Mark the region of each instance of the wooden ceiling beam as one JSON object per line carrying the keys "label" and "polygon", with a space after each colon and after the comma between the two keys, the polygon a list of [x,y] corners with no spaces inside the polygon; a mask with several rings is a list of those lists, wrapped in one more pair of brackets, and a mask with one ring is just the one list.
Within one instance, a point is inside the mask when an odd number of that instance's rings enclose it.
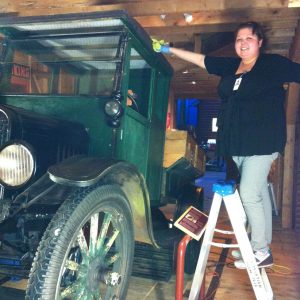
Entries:
{"label": "wooden ceiling beam", "polygon": [[13,0],[1,0],[0,7],[0,13],[11,12],[18,12],[23,15],[32,14],[36,12],[41,15],[46,12],[63,13],[67,11],[81,12],[87,9],[102,11],[117,10],[123,9],[128,11],[131,16],[148,16],[160,14],[164,14],[204,12],[217,10],[246,9],[256,9],[265,8],[280,9],[289,7],[289,0],[271,0],[259,1],[237,0],[181,0],[163,0],[125,1],[122,2],[94,0],[72,0],[56,1],[54,4],[53,0]]}
{"label": "wooden ceiling beam", "polygon": [[158,35],[154,36],[160,40],[162,39],[169,42],[170,41],[177,44],[182,43],[186,44],[189,43],[193,43],[194,39],[192,34],[187,33],[185,34],[175,34],[171,36],[167,34],[164,34],[157,36]]}
{"label": "wooden ceiling beam", "polygon": [[177,91],[177,89],[175,93],[174,91],[174,99],[183,98],[181,99],[190,98],[200,99],[211,100],[218,100],[221,98],[215,93],[203,93],[200,91]]}
{"label": "wooden ceiling beam", "polygon": [[188,71],[188,73],[178,72],[176,75],[176,77],[173,77],[173,81],[177,82],[179,84],[186,82],[201,80],[201,82],[207,82],[216,83],[219,81],[219,77],[217,76],[211,75],[206,72],[206,74],[203,74],[199,72],[195,73]]}
{"label": "wooden ceiling beam", "polygon": [[151,36],[172,35],[180,34],[184,34],[187,32],[190,34],[206,33],[223,32],[234,31],[236,28],[236,23],[231,23],[229,24],[212,24],[214,25],[209,24],[199,25],[184,27],[177,26],[159,27],[153,27],[145,28],[145,29],[148,33]]}
{"label": "wooden ceiling beam", "polygon": [[300,13],[300,8],[289,9],[285,8],[281,9],[275,9],[267,8],[265,9],[240,9],[218,10],[207,11],[207,12],[200,11],[196,13],[193,13],[193,21],[188,24],[185,20],[183,14],[176,14],[166,15],[163,20],[159,15],[148,17],[150,16],[136,16],[136,20],[145,28],[150,27],[159,27],[178,26],[189,27],[198,25],[219,24],[223,24],[232,23],[233,19],[237,23],[254,20],[260,22],[272,21],[281,20],[295,20],[299,17]]}
{"label": "wooden ceiling beam", "polygon": [[[144,27],[150,36],[156,36],[158,37],[163,35],[168,36],[180,34],[194,34],[203,33],[226,32],[235,31],[239,20],[233,17],[229,23],[223,23],[220,19],[218,24],[208,24],[210,23],[196,25],[182,26],[175,26],[148,27]],[[272,29],[295,28],[300,15],[300,11],[298,11],[299,15],[296,14],[292,16],[291,15],[280,18],[271,17],[272,19],[268,18],[265,16],[261,22],[265,28],[267,33]],[[232,23],[234,19],[236,22]],[[256,19],[255,19],[257,21],[261,21]]]}

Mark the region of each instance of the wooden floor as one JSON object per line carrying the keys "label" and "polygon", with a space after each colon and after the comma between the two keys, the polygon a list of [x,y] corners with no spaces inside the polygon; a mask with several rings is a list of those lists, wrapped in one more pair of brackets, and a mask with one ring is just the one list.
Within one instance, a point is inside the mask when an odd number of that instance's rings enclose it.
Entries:
{"label": "wooden floor", "polygon": [[[296,233],[295,231],[282,229],[280,225],[280,217],[274,217],[273,223],[274,223],[272,250],[274,261],[274,267],[268,270],[268,275],[276,300],[300,300],[300,232]],[[229,300],[233,299],[238,300],[250,300],[255,299],[254,293],[247,274],[246,270],[239,270],[233,267],[233,260],[229,252],[223,249],[212,247],[207,267],[205,284],[207,294],[204,300]],[[142,278],[132,277],[130,283],[128,294],[126,300],[175,300],[175,276],[174,274],[168,282],[150,280]],[[223,208],[216,227],[229,229],[231,227],[225,209]],[[185,291],[183,299],[187,299],[193,276],[190,275],[185,277]],[[21,288],[26,286],[26,281],[17,283],[9,281],[5,286]],[[205,206],[207,210],[211,201],[211,194],[205,193]],[[219,234],[215,237],[219,242],[228,238]],[[11,300],[22,299],[21,298],[9,298]],[[7,300],[3,298],[1,293],[0,300]]]}
{"label": "wooden floor", "polygon": [[[300,300],[300,234],[290,230],[284,230],[280,228],[278,217],[274,219],[274,231],[272,247],[272,251],[275,263],[272,269],[268,269],[268,275],[273,291],[276,300]],[[223,249],[212,247],[208,263],[206,279],[206,295],[205,300],[213,299],[220,300],[229,300],[233,299],[240,300],[251,300],[255,298],[246,270],[238,270],[232,265],[233,260],[229,252]],[[174,275],[169,282],[160,282],[132,277],[127,300],[175,300],[175,283],[176,279]],[[188,299],[188,295],[192,280],[192,275],[186,277],[185,284],[185,294],[183,299]],[[224,228],[229,226],[229,221],[223,215],[218,227]],[[224,236],[217,236],[218,241],[224,240]]]}

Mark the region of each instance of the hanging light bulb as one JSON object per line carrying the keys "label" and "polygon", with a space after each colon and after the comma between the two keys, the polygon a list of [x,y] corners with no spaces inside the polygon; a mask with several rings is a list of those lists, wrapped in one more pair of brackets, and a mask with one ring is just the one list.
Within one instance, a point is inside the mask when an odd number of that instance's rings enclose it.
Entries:
{"label": "hanging light bulb", "polygon": [[188,23],[192,22],[193,18],[192,14],[188,13],[184,13],[184,17],[186,22]]}

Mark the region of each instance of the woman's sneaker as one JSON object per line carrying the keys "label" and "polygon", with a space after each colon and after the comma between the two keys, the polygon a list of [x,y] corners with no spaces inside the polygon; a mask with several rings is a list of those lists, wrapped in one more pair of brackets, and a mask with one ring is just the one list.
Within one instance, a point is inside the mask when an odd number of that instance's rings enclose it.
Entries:
{"label": "woman's sneaker", "polygon": [[[273,264],[273,259],[271,251],[270,250],[266,252],[256,251],[254,254],[257,264],[258,268],[271,267]],[[239,269],[246,269],[246,266],[243,260],[241,259],[234,262],[235,267]]]}

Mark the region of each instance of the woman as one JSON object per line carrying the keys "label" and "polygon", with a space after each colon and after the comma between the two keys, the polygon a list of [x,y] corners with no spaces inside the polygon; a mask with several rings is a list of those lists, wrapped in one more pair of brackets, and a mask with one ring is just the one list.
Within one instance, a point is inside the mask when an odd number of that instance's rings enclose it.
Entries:
{"label": "woman", "polygon": [[[283,153],[286,141],[286,126],[284,105],[285,93],[283,86],[285,82],[300,82],[300,65],[284,57],[273,54],[263,54],[261,50],[265,41],[263,31],[260,25],[254,21],[240,24],[235,35],[235,50],[238,57],[212,57],[166,46],[157,47],[154,43],[154,50],[165,53],[172,53],[180,58],[195,64],[220,77],[218,92],[222,101],[218,118],[217,155],[226,157],[231,156],[239,169],[241,177],[240,184],[240,194],[251,229],[251,244],[259,267],[265,267],[273,265],[273,258],[269,247],[272,239],[272,208],[268,190],[267,178],[272,163],[279,153]],[[238,260],[234,262],[237,268],[245,268],[244,260]],[[239,251],[232,251],[236,258],[240,257]]]}

